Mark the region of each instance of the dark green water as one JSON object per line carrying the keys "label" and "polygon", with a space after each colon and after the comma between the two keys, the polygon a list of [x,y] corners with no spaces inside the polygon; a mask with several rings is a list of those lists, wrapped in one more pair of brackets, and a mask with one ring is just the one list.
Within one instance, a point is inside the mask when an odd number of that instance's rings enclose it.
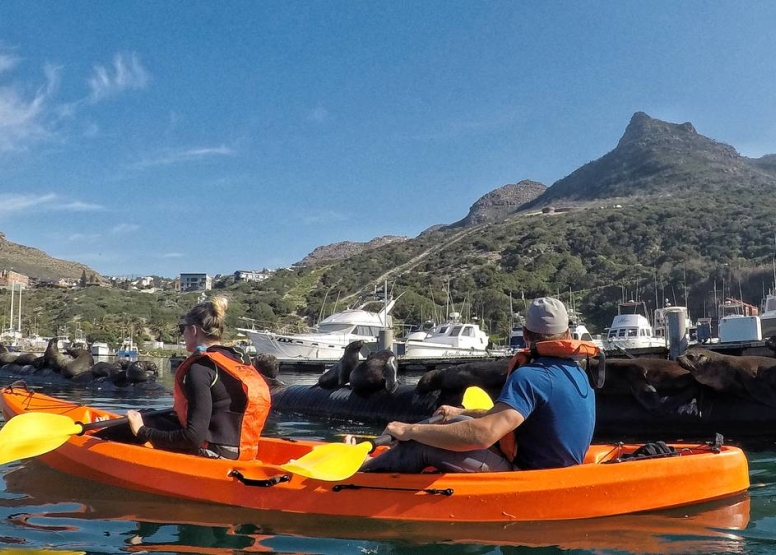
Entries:
{"label": "dark green water", "polygon": [[[706,505],[637,515],[560,523],[529,523],[488,525],[414,524],[323,518],[248,511],[139,494],[78,479],[52,470],[34,460],[11,463],[0,468],[4,487],[0,497],[0,549],[67,551],[94,553],[183,553],[224,554],[245,552],[319,554],[458,554],[568,553],[583,554],[622,553],[730,553],[763,554],[776,551],[776,447],[769,450],[748,451],[752,486],[747,495]],[[336,440],[344,433],[376,433],[380,431],[357,423],[311,421],[272,415],[267,428],[267,434]],[[162,407],[171,404],[169,394],[118,397],[74,390],[45,388],[46,392],[119,411],[132,407]],[[299,376],[286,382],[307,383],[311,376]]]}

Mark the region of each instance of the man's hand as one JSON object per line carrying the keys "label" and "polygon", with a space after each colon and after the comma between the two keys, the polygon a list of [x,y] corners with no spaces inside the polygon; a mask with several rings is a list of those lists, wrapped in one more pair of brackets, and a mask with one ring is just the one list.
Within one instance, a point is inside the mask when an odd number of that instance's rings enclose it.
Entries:
{"label": "man's hand", "polygon": [[410,424],[402,422],[390,422],[386,427],[383,433],[390,435],[395,439],[399,441],[406,441],[412,439],[410,435],[413,424]]}
{"label": "man's hand", "polygon": [[442,405],[437,408],[433,414],[436,415],[443,415],[443,421],[447,421],[451,419],[464,413],[464,408],[447,405]]}

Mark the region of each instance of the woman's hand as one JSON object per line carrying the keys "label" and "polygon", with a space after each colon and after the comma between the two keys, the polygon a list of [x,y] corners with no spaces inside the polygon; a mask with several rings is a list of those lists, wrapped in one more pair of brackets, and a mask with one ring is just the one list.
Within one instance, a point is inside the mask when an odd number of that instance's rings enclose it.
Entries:
{"label": "woman's hand", "polygon": [[138,411],[134,410],[129,410],[127,413],[128,422],[131,430],[134,435],[137,436],[139,430],[144,424],[142,416]]}

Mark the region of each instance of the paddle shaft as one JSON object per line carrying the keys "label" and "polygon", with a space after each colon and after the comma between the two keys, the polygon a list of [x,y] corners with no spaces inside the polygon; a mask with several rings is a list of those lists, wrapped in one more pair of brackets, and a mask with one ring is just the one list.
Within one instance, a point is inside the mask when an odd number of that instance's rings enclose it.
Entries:
{"label": "paddle shaft", "polygon": [[[124,416],[125,417],[114,418],[85,424],[77,422],[82,428],[82,433],[92,430],[108,428],[128,423],[128,417]],[[168,408],[148,410],[141,411],[142,417],[160,415],[169,413],[173,411],[173,409],[168,407]]]}
{"label": "paddle shaft", "polygon": [[[384,434],[369,441],[373,446],[370,452],[374,451],[375,448],[382,445],[386,445],[395,439],[389,434]],[[418,422],[418,424],[434,424],[439,422],[443,420],[444,416],[440,414],[430,417]]]}
{"label": "paddle shaft", "polygon": [[[477,386],[470,386],[464,394],[463,403],[465,409],[477,409],[486,410],[490,409],[493,405],[492,401],[486,392]],[[370,441],[372,448],[370,452],[374,451],[375,447],[388,444],[395,439],[389,434],[384,434]],[[434,424],[442,421],[445,417],[441,414],[429,417],[417,423],[422,424]]]}

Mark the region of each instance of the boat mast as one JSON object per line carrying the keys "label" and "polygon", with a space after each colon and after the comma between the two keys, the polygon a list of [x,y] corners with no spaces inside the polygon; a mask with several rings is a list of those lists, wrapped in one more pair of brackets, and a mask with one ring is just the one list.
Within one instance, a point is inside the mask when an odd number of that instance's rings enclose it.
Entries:
{"label": "boat mast", "polygon": [[9,328],[9,332],[13,331],[14,304],[14,298],[15,282],[11,282],[11,304],[10,309]]}

